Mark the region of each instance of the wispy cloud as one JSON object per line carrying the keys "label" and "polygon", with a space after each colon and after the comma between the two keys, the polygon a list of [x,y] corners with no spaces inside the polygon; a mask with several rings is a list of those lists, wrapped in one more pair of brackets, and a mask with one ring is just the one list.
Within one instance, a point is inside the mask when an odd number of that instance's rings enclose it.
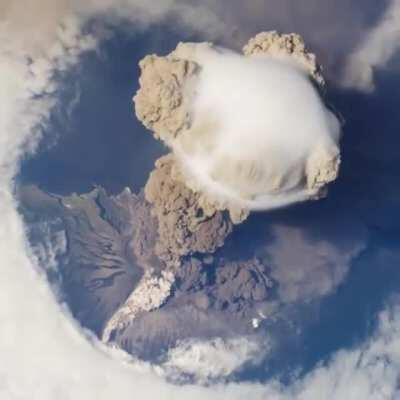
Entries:
{"label": "wispy cloud", "polygon": [[[166,383],[153,367],[134,362],[121,353],[104,347],[76,324],[64,306],[57,304],[46,280],[35,263],[27,243],[25,228],[17,211],[17,204],[13,194],[13,180],[22,156],[34,150],[40,138],[41,128],[46,122],[56,101],[57,82],[54,78],[56,70],[64,69],[78,61],[80,53],[96,46],[96,39],[89,35],[82,35],[80,17],[72,16],[67,6],[74,3],[46,1],[11,2],[0,4],[0,35],[2,42],[0,53],[0,179],[0,263],[1,267],[0,290],[0,398],[6,400],[51,400],[58,399],[107,400],[111,398],[130,399],[134,396],[149,399],[191,399],[233,400],[246,398],[257,399],[390,399],[396,397],[400,365],[400,324],[398,305],[390,306],[381,314],[376,332],[369,340],[354,349],[340,352],[329,362],[318,367],[303,379],[284,389],[277,381],[263,385],[239,384],[217,385],[206,388],[197,386],[178,387]],[[145,2],[132,3],[127,1],[124,5],[140,4],[146,14]],[[155,20],[166,14],[157,12],[151,14]],[[97,3],[107,8],[111,3],[106,1]]]}
{"label": "wispy cloud", "polygon": [[400,0],[392,0],[389,7],[375,28],[365,34],[365,38],[355,50],[349,56],[346,63],[342,83],[345,87],[351,87],[368,92],[373,91],[375,86],[375,71],[380,68],[384,68],[395,54],[400,50]]}
{"label": "wispy cloud", "polygon": [[284,303],[308,302],[319,299],[334,292],[345,279],[350,269],[352,262],[366,246],[367,232],[363,225],[356,220],[347,221],[352,217],[347,216],[333,220],[329,215],[320,217],[322,221],[319,233],[314,235],[311,227],[283,225],[283,224],[271,225],[270,230],[271,239],[265,249],[272,276],[278,283],[278,292],[280,300]]}

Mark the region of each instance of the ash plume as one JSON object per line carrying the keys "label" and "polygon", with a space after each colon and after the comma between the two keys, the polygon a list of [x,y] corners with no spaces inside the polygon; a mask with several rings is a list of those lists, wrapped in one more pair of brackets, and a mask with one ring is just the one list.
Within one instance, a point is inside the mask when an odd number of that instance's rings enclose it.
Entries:
{"label": "ash plume", "polygon": [[[38,128],[45,126],[56,101],[57,83],[54,78],[54,71],[65,69],[78,61],[81,53],[96,46],[98,37],[83,34],[86,20],[99,17],[116,21],[127,19],[135,31],[160,20],[172,10],[191,26],[215,36],[214,28],[222,20],[205,9],[179,6],[177,1],[150,2],[143,0],[91,0],[84,2],[61,0],[29,0],[21,2],[6,0],[0,3],[0,36],[3,40],[0,55],[0,69],[3,77],[0,101],[2,106],[0,164],[0,206],[2,218],[0,249],[2,269],[0,315],[2,330],[0,349],[3,359],[0,369],[0,397],[6,399],[53,399],[58,396],[64,398],[105,399],[113,398],[130,399],[134,393],[145,398],[241,399],[245,398],[262,399],[273,397],[282,399],[321,398],[349,398],[356,386],[362,399],[375,399],[382,394],[382,384],[388,397],[398,395],[398,367],[400,363],[398,350],[400,325],[398,307],[389,306],[381,315],[376,333],[365,343],[337,354],[333,360],[317,368],[295,384],[283,387],[276,382],[268,382],[265,386],[253,384],[234,384],[204,388],[193,386],[176,387],[169,385],[154,374],[152,369],[139,363],[132,365],[121,354],[104,349],[96,340],[88,339],[66,310],[57,305],[43,276],[36,272],[40,269],[31,258],[23,223],[17,211],[17,201],[13,195],[14,179],[22,157],[35,149],[39,141]],[[311,15],[311,22],[302,20],[302,24],[312,28],[310,36],[318,38],[335,60],[337,51],[331,51],[332,35],[321,34],[326,28],[326,19],[315,17],[314,7],[298,3],[299,7]],[[343,25],[354,27],[354,15],[338,5],[348,1],[332,2],[332,8],[341,8],[347,18],[335,18],[342,21],[336,32],[344,32]],[[337,47],[346,53],[342,46],[350,37],[333,35]],[[258,30],[250,17],[241,24]],[[195,210],[200,210],[201,194],[197,193]],[[256,6],[256,12],[264,27],[265,17]],[[245,8],[251,8],[251,2],[240,2]],[[237,12],[235,1],[228,11]],[[247,213],[240,210],[238,221]],[[316,32],[314,23],[324,28]],[[270,16],[273,7],[265,7]],[[359,8],[365,10],[368,0]],[[179,176],[174,176],[175,182],[181,182]],[[285,2],[275,2],[276,8]],[[359,29],[362,36],[366,28]],[[333,20],[329,10],[326,15]],[[178,212],[185,214],[181,206]]]}
{"label": "ash plume", "polygon": [[229,210],[233,222],[238,223],[245,219],[250,210],[267,210],[310,199],[317,199],[325,195],[327,185],[336,179],[339,170],[340,158],[339,142],[340,134],[340,124],[337,118],[325,105],[322,96],[324,81],[314,55],[306,50],[303,40],[297,35],[280,35],[275,32],[265,32],[252,39],[244,49],[245,56],[205,43],[197,44],[181,43],[174,52],[165,57],[148,56],[141,63],[142,75],[140,79],[141,87],[134,99],[138,118],[160,138],[172,151],[179,177],[193,192],[200,193],[199,203],[218,210]]}

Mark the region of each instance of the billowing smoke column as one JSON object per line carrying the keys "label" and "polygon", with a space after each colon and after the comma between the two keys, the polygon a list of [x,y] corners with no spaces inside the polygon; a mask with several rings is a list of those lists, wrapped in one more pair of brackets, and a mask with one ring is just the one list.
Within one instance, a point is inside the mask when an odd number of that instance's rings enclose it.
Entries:
{"label": "billowing smoke column", "polygon": [[324,82],[314,56],[307,51],[301,38],[297,35],[280,35],[275,32],[266,32],[255,36],[244,48],[245,56],[208,44],[181,43],[174,52],[165,57],[147,56],[141,63],[142,75],[140,80],[141,88],[135,97],[136,112],[139,119],[172,149],[175,166],[173,175],[194,192],[200,193],[199,202],[206,209],[229,210],[233,221],[238,223],[245,218],[249,210],[278,208],[295,202],[319,198],[326,195],[326,185],[335,180],[338,174],[340,159],[339,147],[340,125],[336,117],[324,104],[322,97]]}

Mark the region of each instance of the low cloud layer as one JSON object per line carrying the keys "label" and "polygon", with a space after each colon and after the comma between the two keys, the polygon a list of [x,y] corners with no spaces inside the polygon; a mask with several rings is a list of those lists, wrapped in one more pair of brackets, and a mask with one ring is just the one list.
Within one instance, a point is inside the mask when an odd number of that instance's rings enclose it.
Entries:
{"label": "low cloud layer", "polygon": [[[130,399],[133,393],[149,399],[184,399],[189,396],[195,399],[242,399],[249,396],[253,399],[264,399],[268,396],[273,399],[331,399],[370,400],[394,398],[397,390],[397,379],[400,366],[400,323],[396,306],[390,306],[380,316],[378,328],[372,337],[356,348],[336,354],[331,361],[318,367],[304,378],[284,388],[274,381],[264,385],[232,384],[218,385],[207,388],[188,386],[181,387],[168,384],[148,366],[141,364],[127,364],[128,360],[119,353],[111,353],[90,340],[55,301],[44,278],[39,276],[32,263],[27,257],[19,216],[13,210],[13,202],[2,199],[3,225],[0,251],[4,260],[0,285],[1,300],[0,319],[2,326],[0,338],[0,351],[3,357],[0,369],[0,394],[2,399],[13,400],[25,400],[30,399],[53,400],[55,396],[64,399],[82,398],[86,400],[105,399],[116,396],[120,399]],[[226,355],[222,347],[219,354],[213,347],[207,356],[207,344],[198,344],[205,352],[206,358],[218,356],[229,363],[210,370],[199,369],[199,379],[223,367],[228,368],[233,367],[229,347]],[[186,364],[180,357],[180,368]],[[7,228],[7,236],[3,235]]]}
{"label": "low cloud layer", "polygon": [[193,379],[200,384],[208,383],[215,381],[222,380],[250,365],[256,365],[261,363],[268,354],[270,347],[266,341],[262,342],[254,339],[243,337],[234,337],[229,339],[215,338],[203,341],[197,340],[188,340],[178,344],[175,348],[169,350],[166,361],[162,367],[166,372],[168,377],[178,382],[183,381],[185,376]]}
{"label": "low cloud layer", "polygon": [[[259,399],[336,399],[341,398],[366,400],[389,399],[398,396],[398,372],[400,368],[400,330],[399,311],[396,305],[391,305],[380,315],[378,327],[370,339],[351,350],[339,352],[330,362],[320,366],[304,378],[285,388],[274,382],[264,385],[219,385],[206,388],[192,386],[180,387],[169,385],[147,366],[127,363],[121,353],[111,353],[90,339],[70,317],[65,308],[57,304],[44,277],[40,273],[26,241],[26,236],[13,194],[13,180],[22,156],[34,150],[40,137],[41,126],[45,124],[56,101],[57,82],[53,79],[55,71],[64,69],[78,60],[79,54],[96,46],[95,37],[81,35],[79,19],[63,20],[66,3],[30,1],[22,5],[12,2],[0,4],[0,36],[4,45],[0,53],[0,71],[2,90],[0,94],[0,211],[3,219],[0,228],[0,262],[2,269],[0,284],[0,353],[2,357],[0,368],[0,397],[5,400],[102,399],[131,399],[133,393],[147,399],[226,399],[233,400],[246,398]],[[108,9],[110,2],[92,2],[95,12]],[[156,10],[151,19],[155,21],[166,13]],[[129,8],[140,3],[126,1],[125,6]],[[141,8],[145,15],[149,15],[143,1]]]}
{"label": "low cloud layer", "polygon": [[247,39],[262,30],[275,29],[285,32],[299,32],[310,45],[326,68],[326,73],[331,80],[343,86],[364,90],[373,90],[374,70],[385,66],[398,49],[398,40],[399,0],[384,0],[379,2],[368,0],[362,4],[340,0],[329,6],[322,6],[317,0],[310,0],[300,3],[289,0],[284,0],[278,3],[268,0],[253,0],[245,3],[234,0],[228,10],[217,0],[207,0],[201,3],[191,0],[169,0],[155,4],[140,0],[91,0],[83,3],[76,0],[27,0],[23,4],[10,1],[3,2],[0,6],[0,18],[6,22],[0,29],[0,35],[3,39],[3,48],[23,50],[26,55],[43,53],[46,48],[60,38],[60,31],[69,31],[60,42],[65,43],[71,39],[69,24],[79,28],[87,22],[96,20],[98,28],[97,35],[105,35],[104,25],[113,26],[125,21],[131,26],[127,30],[135,31],[142,30],[165,19],[174,19],[185,30],[239,49]]}

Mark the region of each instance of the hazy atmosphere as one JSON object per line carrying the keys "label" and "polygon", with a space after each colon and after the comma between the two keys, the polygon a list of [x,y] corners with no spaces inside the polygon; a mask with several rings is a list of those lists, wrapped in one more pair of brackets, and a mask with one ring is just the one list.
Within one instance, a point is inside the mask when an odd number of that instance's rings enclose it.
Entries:
{"label": "hazy atmosphere", "polygon": [[144,0],[3,0],[0,5],[0,80],[2,87],[0,94],[0,262],[3,272],[0,282],[0,398],[6,400],[97,400],[143,398],[147,399],[386,400],[400,398],[400,277],[397,270],[400,259],[399,127],[400,75],[400,0],[275,1],[271,0],[169,0],[148,2]]}

